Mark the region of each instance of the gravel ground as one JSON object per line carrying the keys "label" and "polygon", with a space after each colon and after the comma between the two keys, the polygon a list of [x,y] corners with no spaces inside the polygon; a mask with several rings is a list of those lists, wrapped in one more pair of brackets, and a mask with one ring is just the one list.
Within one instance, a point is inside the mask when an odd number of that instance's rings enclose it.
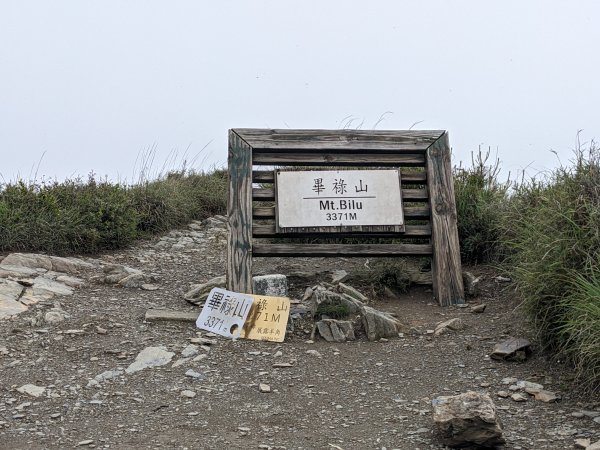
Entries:
{"label": "gravel ground", "polygon": [[[22,314],[0,322],[0,449],[114,448],[233,449],[444,449],[431,418],[431,400],[437,396],[456,394],[470,390],[488,393],[494,400],[505,429],[506,449],[571,449],[576,438],[600,439],[600,402],[572,389],[570,369],[548,360],[537,350],[524,362],[496,361],[488,357],[495,343],[509,337],[528,337],[527,325],[510,282],[497,282],[490,268],[476,267],[469,269],[483,279],[480,295],[471,302],[487,304],[484,314],[472,314],[469,308],[439,308],[433,301],[429,290],[419,286],[396,298],[373,299],[371,305],[394,314],[414,331],[392,339],[370,342],[363,337],[348,343],[329,343],[319,339],[309,341],[312,322],[299,320],[283,343],[217,339],[213,345],[187,346],[202,334],[191,322],[144,322],[147,308],[166,308],[183,311],[200,311],[182,298],[191,285],[224,273],[225,233],[220,227],[201,231],[199,226],[139,244],[125,251],[97,256],[104,262],[125,264],[154,277],[157,290],[133,289],[104,284],[93,273],[79,274],[87,282],[72,295],[42,301]],[[257,260],[256,272],[285,272],[286,268],[315,270],[344,269],[351,273],[365,266],[366,261],[316,258],[308,260]],[[496,395],[509,387],[501,381],[508,377],[537,382],[563,398],[557,403],[542,403],[525,394],[526,402],[516,402]],[[146,347],[163,347],[174,354],[170,364],[119,375],[105,381],[89,382],[106,371],[125,370]],[[69,317],[56,324],[41,324],[34,319],[54,306],[57,299]],[[431,332],[439,322],[456,317],[463,319],[466,329],[434,337]],[[28,383],[45,389],[38,397],[17,390]],[[308,285],[297,281],[291,287],[291,296],[297,299]],[[193,355],[174,368],[186,346]]]}

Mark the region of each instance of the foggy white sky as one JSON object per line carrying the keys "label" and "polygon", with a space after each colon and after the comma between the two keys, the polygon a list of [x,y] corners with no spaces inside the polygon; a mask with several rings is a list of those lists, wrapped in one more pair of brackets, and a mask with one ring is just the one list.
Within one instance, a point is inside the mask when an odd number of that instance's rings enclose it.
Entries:
{"label": "foggy white sky", "polygon": [[115,180],[132,181],[137,156],[151,148],[156,149],[152,172],[179,166],[184,157],[198,169],[226,165],[227,129],[238,127],[296,128],[371,128],[384,115],[377,129],[406,129],[416,122],[415,129],[448,129],[456,163],[467,160],[479,144],[496,150],[506,170],[533,172],[557,165],[556,151],[563,162],[569,161],[578,130],[583,129],[582,140],[600,139],[600,77],[600,2],[594,1],[415,1],[356,1],[352,0],[248,1],[0,0],[0,182],[22,177],[31,180],[39,163],[38,177],[61,179],[94,172]]}

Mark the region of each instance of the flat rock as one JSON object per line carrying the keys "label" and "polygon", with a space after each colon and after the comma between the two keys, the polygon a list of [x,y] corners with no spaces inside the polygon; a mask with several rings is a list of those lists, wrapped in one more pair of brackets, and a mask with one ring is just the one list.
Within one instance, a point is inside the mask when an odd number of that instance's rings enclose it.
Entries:
{"label": "flat rock", "polygon": [[46,388],[42,386],[38,386],[33,384],[26,384],[16,389],[18,392],[37,398],[44,394],[46,390]]}
{"label": "flat rock", "polygon": [[271,392],[271,388],[268,384],[260,383],[259,386],[259,391],[263,393],[269,393]]}
{"label": "flat rock", "polygon": [[594,443],[590,444],[586,449],[587,450],[600,450],[600,440],[599,440]]}
{"label": "flat rock", "polygon": [[51,325],[55,325],[64,321],[64,320],[70,316],[66,312],[59,308],[53,308],[45,313],[43,320],[45,324]]}
{"label": "flat rock", "polygon": [[525,402],[527,401],[527,397],[520,393],[515,393],[511,395],[511,399],[516,402]]}
{"label": "flat rock", "polygon": [[195,322],[198,317],[199,312],[179,311],[170,310],[162,309],[150,309],[146,311],[145,320],[149,322],[164,321],[174,321],[191,322]]}
{"label": "flat rock", "polygon": [[516,382],[517,389],[518,388],[524,390],[528,389],[534,391],[539,391],[544,389],[544,386],[538,383],[522,380]]}
{"label": "flat rock", "polygon": [[206,377],[201,373],[190,369],[186,371],[185,376],[196,379],[202,380]]}
{"label": "flat rock", "polygon": [[433,409],[433,419],[445,444],[452,447],[478,446],[491,448],[505,444],[502,425],[496,414],[496,408],[491,398],[486,394],[482,394],[473,391],[469,391],[455,396],[444,396],[438,397],[432,401]]}
{"label": "flat rock", "polygon": [[452,318],[437,325],[434,331],[434,335],[437,336],[448,332],[449,331],[459,331],[464,329],[464,324],[461,318]]}
{"label": "flat rock", "polygon": [[35,279],[33,285],[30,289],[31,289],[34,296],[46,294],[47,293],[59,295],[73,295],[73,288],[63,283],[50,279],[49,279],[42,276]]}
{"label": "flat rock", "polygon": [[182,392],[181,390],[180,396],[187,398],[193,398],[197,395],[195,391],[189,390],[183,390]]}
{"label": "flat rock", "polygon": [[486,304],[480,304],[478,305],[472,306],[470,309],[471,312],[475,314],[480,314],[484,312],[487,306]]}
{"label": "flat rock", "polygon": [[220,276],[211,279],[205,283],[192,285],[189,291],[184,294],[184,299],[193,304],[198,305],[203,304],[210,292],[214,288],[226,288],[226,276]]}
{"label": "flat rock", "polygon": [[533,394],[535,400],[540,401],[546,403],[556,402],[556,401],[560,400],[560,396],[552,392],[544,390],[540,390],[534,393]]}
{"label": "flat rock", "polygon": [[331,273],[331,283],[336,284],[344,281],[348,279],[349,275],[345,270],[336,270]]}
{"label": "flat rock", "polygon": [[187,358],[197,355],[199,353],[199,349],[198,345],[190,344],[189,345],[185,347],[181,353],[182,357]]}
{"label": "flat rock", "polygon": [[73,274],[78,274],[81,270],[94,268],[94,265],[90,263],[77,258],[70,257],[68,258],[38,254],[22,253],[11,253],[2,260],[2,266],[8,266],[35,269],[42,269],[50,271]]}
{"label": "flat rock", "polygon": [[147,347],[138,354],[135,360],[125,371],[129,374],[148,368],[156,367],[165,365],[169,363],[175,354],[175,353],[167,351],[165,347]]}
{"label": "flat rock", "polygon": [[518,354],[525,354],[530,351],[531,344],[529,340],[522,338],[512,338],[502,342],[496,344],[490,356],[491,358],[500,360],[507,359],[518,358]]}
{"label": "flat rock", "polygon": [[587,449],[591,444],[591,440],[589,439],[576,439],[574,444],[575,448],[580,449]]}
{"label": "flat rock", "polygon": [[22,313],[28,309],[28,306],[19,301],[24,291],[24,287],[17,282],[10,280],[0,279],[0,319],[7,318]]}
{"label": "flat rock", "polygon": [[112,370],[108,370],[101,373],[94,377],[95,378],[88,383],[87,387],[97,386],[101,383],[115,378],[124,374],[124,371],[120,369],[114,369]]}
{"label": "flat rock", "polygon": [[340,282],[337,287],[338,292],[349,295],[351,297],[363,303],[368,302],[368,298],[363,294],[353,287],[346,284]]}

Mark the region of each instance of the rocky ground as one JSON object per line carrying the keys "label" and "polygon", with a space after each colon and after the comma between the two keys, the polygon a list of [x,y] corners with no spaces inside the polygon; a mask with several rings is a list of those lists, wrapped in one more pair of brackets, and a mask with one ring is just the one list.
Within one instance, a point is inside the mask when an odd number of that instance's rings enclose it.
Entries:
{"label": "rocky ground", "polygon": [[[351,286],[353,274],[370,270],[370,262],[363,259],[257,259],[255,272],[290,274],[290,294],[295,308],[293,329],[282,343],[223,339],[198,330],[192,322],[145,321],[148,308],[199,313],[200,309],[183,298],[191,286],[224,274],[225,230],[223,220],[216,217],[127,250],[92,258],[57,258],[27,255],[0,255],[0,449],[115,448],[302,449],[445,449],[432,417],[432,399],[474,391],[489,395],[503,424],[506,449],[564,449],[600,440],[600,401],[572,390],[572,375],[566,367],[546,359],[535,347],[511,361],[490,358],[495,345],[513,337],[528,337],[524,317],[509,282],[486,268],[469,268],[480,280],[479,292],[466,307],[438,308],[426,287],[415,287],[404,295],[374,295],[364,283],[353,285],[369,296],[368,305],[393,315],[404,325],[398,336],[370,341],[358,328],[355,342],[328,342],[317,335],[312,340],[313,322],[301,300],[307,287],[334,285],[332,278],[345,269]],[[451,319],[460,319],[442,331],[438,325]],[[540,389],[559,398],[539,396]]]}

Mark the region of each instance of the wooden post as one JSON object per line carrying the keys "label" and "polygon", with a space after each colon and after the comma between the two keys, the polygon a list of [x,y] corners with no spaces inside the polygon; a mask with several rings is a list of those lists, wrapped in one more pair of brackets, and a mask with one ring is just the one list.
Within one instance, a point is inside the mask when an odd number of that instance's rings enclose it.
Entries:
{"label": "wooden post", "polygon": [[252,293],[252,149],[234,130],[229,130],[228,164],[229,170],[228,219],[227,258],[226,264],[227,282],[227,289],[237,292],[246,293]]}
{"label": "wooden post", "polygon": [[442,306],[461,304],[465,302],[457,224],[457,214],[455,204],[448,135],[445,131],[427,150],[426,166],[428,187],[430,196],[433,257],[432,263],[433,287],[434,295],[438,302]]}

